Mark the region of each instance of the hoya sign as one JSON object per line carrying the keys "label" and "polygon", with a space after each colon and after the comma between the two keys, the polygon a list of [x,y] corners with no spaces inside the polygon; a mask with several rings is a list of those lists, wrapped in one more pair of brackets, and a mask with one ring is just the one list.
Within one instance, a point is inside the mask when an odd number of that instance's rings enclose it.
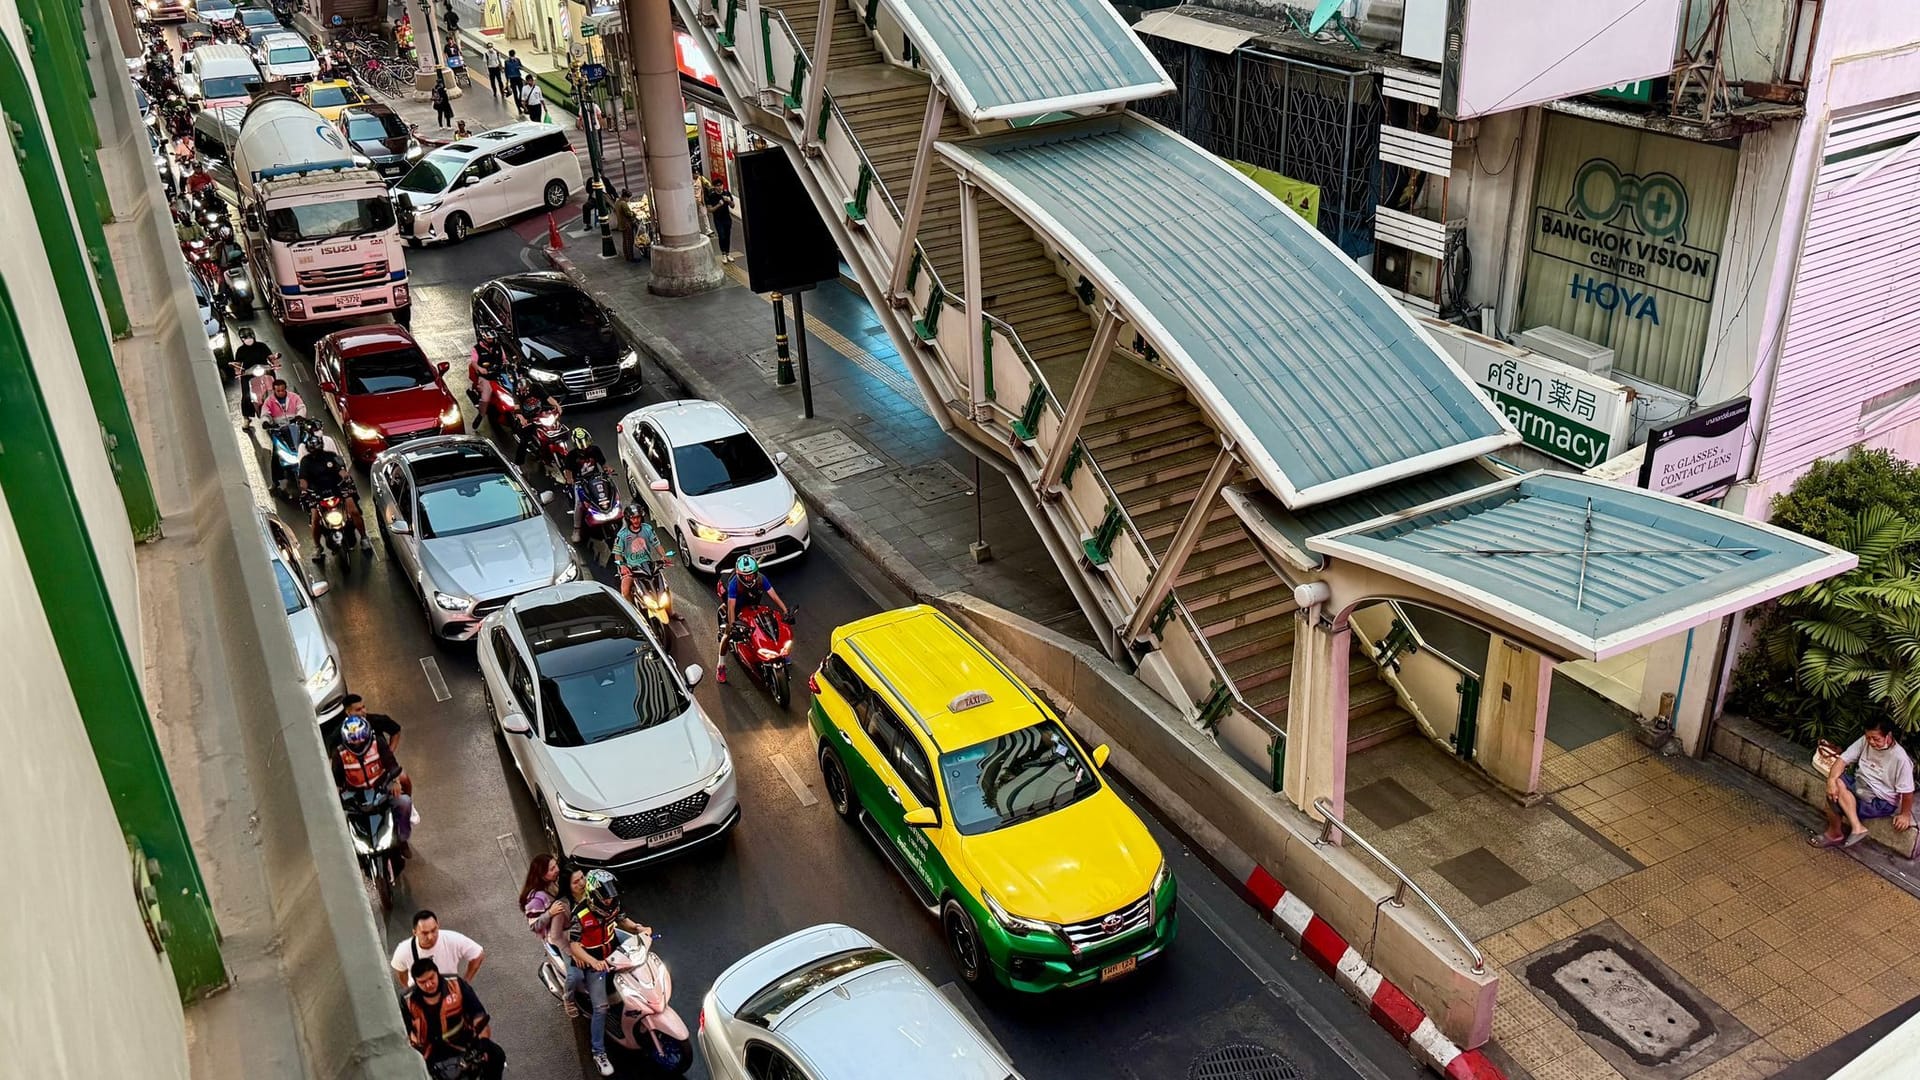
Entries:
{"label": "hoya sign", "polygon": [[1450,357],[1475,381],[1515,427],[1527,446],[1584,470],[1592,468],[1626,446],[1632,392],[1629,388],[1544,356],[1431,319],[1420,320]]}

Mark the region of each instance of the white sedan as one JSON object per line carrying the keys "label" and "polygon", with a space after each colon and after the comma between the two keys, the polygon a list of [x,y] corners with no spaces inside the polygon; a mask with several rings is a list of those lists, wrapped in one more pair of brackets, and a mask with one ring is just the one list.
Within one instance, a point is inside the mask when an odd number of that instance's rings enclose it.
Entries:
{"label": "white sedan", "polygon": [[769,454],[731,411],[719,403],[699,400],[678,400],[647,406],[629,413],[617,426],[618,454],[631,490],[647,500],[657,529],[673,538],[673,548],[686,553],[689,567],[710,573],[730,569],[737,557],[749,554],[765,566],[799,557],[810,547],[809,519],[806,508],[779,467],[787,459],[786,453]]}
{"label": "white sedan", "polygon": [[713,1080],[862,1080],[876,1076],[926,1080],[1020,1080],[1001,1051],[945,998],[914,966],[893,955],[861,931],[840,924],[825,924],[791,934],[746,956],[722,972],[703,1001],[697,1037]]}
{"label": "white sedan", "polygon": [[689,693],[702,675],[697,665],[680,672],[633,608],[614,591],[594,581],[545,587],[517,596],[481,623],[477,652],[488,707],[537,806],[550,843],[573,865],[624,870],[720,837],[737,822],[740,814],[733,765],[723,737]]}

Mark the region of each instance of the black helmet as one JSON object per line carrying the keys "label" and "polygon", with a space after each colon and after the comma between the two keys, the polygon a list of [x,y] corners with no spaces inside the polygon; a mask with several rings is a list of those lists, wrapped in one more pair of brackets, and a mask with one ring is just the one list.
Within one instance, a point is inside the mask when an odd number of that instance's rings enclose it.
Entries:
{"label": "black helmet", "polygon": [[324,440],[322,432],[317,427],[308,430],[304,440],[305,447],[310,450],[321,450],[324,446]]}
{"label": "black helmet", "polygon": [[637,499],[628,503],[624,509],[624,516],[629,519],[637,518],[644,522],[648,517],[647,509],[644,503]]}

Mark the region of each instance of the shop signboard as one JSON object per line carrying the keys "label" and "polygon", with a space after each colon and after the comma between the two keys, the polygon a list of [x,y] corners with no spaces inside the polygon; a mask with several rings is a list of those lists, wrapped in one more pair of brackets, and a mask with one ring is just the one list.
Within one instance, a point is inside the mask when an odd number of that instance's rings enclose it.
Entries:
{"label": "shop signboard", "polygon": [[1627,448],[1633,391],[1629,388],[1532,351],[1507,344],[1436,319],[1422,318],[1420,322],[1449,357],[1476,382],[1519,432],[1526,446],[1585,470]]}
{"label": "shop signboard", "polygon": [[1644,79],[1608,87],[1595,91],[1593,96],[1609,99],[1643,103],[1650,103],[1652,99],[1653,79]]}
{"label": "shop signboard", "polygon": [[1750,417],[1751,400],[1744,397],[1692,414],[1674,423],[1650,429],[1638,485],[1653,492],[1689,499],[1714,496],[1735,482]]}
{"label": "shop signboard", "polygon": [[717,72],[708,62],[704,54],[688,32],[675,30],[675,47],[678,70],[682,76],[714,88],[721,88]]}

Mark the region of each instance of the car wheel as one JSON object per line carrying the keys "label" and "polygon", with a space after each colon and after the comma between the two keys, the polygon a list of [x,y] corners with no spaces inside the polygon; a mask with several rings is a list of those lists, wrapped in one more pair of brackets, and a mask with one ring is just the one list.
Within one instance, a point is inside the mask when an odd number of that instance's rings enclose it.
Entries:
{"label": "car wheel", "polygon": [[831,806],[840,817],[850,822],[854,820],[854,809],[849,780],[844,766],[832,748],[823,742],[820,748],[818,757],[823,779],[823,784]]}
{"label": "car wheel", "polygon": [[447,227],[446,234],[450,243],[459,243],[466,239],[471,229],[471,222],[469,217],[463,212],[456,211],[449,216],[446,223]]}
{"label": "car wheel", "polygon": [[972,918],[956,900],[949,899],[942,910],[942,924],[949,950],[961,979],[970,986],[979,985],[983,980],[985,969],[983,946]]}
{"label": "car wheel", "polygon": [[545,800],[542,798],[537,804],[539,821],[547,848],[551,852],[560,860],[565,870],[567,862],[566,855],[562,849],[555,825]]}
{"label": "car wheel", "polygon": [[406,243],[409,248],[418,249],[423,247],[423,242],[420,238],[410,237],[406,239]]}
{"label": "car wheel", "polygon": [[558,209],[565,205],[568,197],[568,190],[565,182],[557,179],[549,182],[545,189],[544,195],[545,205],[550,209]]}
{"label": "car wheel", "polygon": [[679,554],[682,564],[686,567],[690,574],[696,571],[696,566],[691,552],[687,545],[681,527],[676,525],[673,533],[675,548]]}

